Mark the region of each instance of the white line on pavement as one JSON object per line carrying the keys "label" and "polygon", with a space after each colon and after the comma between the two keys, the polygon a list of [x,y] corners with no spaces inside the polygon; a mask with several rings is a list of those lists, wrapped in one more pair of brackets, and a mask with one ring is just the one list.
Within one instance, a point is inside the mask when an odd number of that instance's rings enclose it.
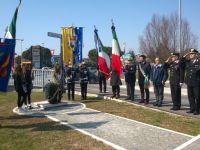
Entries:
{"label": "white line on pavement", "polygon": [[200,139],[200,135],[199,135],[195,137],[194,137],[188,141],[184,143],[173,150],[181,150],[189,145],[193,143],[199,139]]}
{"label": "white line on pavement", "polygon": [[82,110],[86,108],[86,105],[82,103],[79,104],[83,105],[83,107],[79,109],[72,111],[61,113],[58,114],[68,114],[77,112]]}
{"label": "white line on pavement", "polygon": [[120,146],[110,142],[106,140],[92,134],[88,132],[78,128],[74,126],[69,124],[70,123],[64,122],[63,122],[59,120],[58,119],[48,115],[46,115],[46,117],[52,120],[61,124],[62,125],[68,126],[69,127],[80,132],[93,138],[106,144],[118,150],[126,150],[126,149]]}

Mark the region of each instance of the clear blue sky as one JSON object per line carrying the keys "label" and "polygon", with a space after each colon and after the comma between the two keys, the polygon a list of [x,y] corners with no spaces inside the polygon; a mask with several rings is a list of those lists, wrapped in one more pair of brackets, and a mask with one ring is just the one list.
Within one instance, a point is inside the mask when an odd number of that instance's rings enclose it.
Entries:
{"label": "clear blue sky", "polygon": [[[138,54],[139,45],[138,38],[143,32],[145,27],[150,20],[153,14],[168,15],[177,11],[178,9],[179,0],[22,0],[22,4],[18,15],[17,26],[17,38],[24,39],[23,45],[23,49],[30,47],[32,45],[37,45],[43,43],[46,48],[55,49],[57,54],[59,53],[59,40],[47,36],[48,31],[60,33],[60,27],[72,25],[85,27],[84,30],[84,57],[86,57],[89,49],[94,48],[94,39],[93,26],[96,25],[99,31],[99,35],[102,41],[105,46],[111,46],[112,41],[111,26],[111,18],[113,18],[116,26],[116,29],[121,47],[123,47],[122,43],[126,42],[127,49],[134,48]],[[193,32],[200,37],[200,18],[199,20],[200,13],[199,8],[200,4],[200,0],[182,0],[182,16],[188,20]],[[6,26],[9,25],[18,2],[18,0],[1,0],[0,7],[0,37],[3,37]],[[20,42],[18,42],[16,48],[17,54],[21,53],[21,49]]]}

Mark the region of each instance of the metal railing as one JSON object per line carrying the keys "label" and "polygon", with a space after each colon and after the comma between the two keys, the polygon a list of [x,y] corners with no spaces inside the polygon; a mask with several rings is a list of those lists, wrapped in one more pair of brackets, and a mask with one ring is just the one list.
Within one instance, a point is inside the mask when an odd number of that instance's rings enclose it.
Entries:
{"label": "metal railing", "polygon": [[[45,85],[50,81],[52,81],[53,71],[55,70],[47,69],[34,69],[32,70],[34,79],[32,82],[33,82],[33,86],[35,87],[39,87],[44,88]],[[9,81],[9,85],[12,86],[14,85],[14,79],[12,78],[12,74]]]}

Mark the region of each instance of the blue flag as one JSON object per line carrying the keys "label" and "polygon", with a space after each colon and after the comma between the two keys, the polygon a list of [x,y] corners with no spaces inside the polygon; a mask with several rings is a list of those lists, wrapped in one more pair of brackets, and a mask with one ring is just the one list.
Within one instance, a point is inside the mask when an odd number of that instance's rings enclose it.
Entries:
{"label": "blue flag", "polygon": [[73,64],[77,64],[82,62],[82,56],[83,42],[83,27],[76,27],[75,29],[75,33],[77,38],[76,43],[76,45],[73,52]]}
{"label": "blue flag", "polygon": [[5,92],[7,91],[8,83],[10,76],[12,63],[14,55],[15,43],[15,39],[3,39],[5,40],[0,39],[0,91]]}

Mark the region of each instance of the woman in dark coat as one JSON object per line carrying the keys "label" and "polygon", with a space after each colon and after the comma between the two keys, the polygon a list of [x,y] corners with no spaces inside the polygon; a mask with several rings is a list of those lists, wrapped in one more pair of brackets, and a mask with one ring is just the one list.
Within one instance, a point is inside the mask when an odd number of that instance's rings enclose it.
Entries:
{"label": "woman in dark coat", "polygon": [[22,72],[22,69],[20,65],[18,65],[15,70],[14,76],[15,84],[15,89],[18,95],[17,106],[18,104],[18,110],[21,111],[25,111],[22,108],[23,103],[26,103],[26,92],[27,94],[26,82],[25,78]]}
{"label": "woman in dark coat", "polygon": [[28,104],[28,108],[31,109],[32,109],[31,102],[31,93],[33,85],[32,82],[33,78],[32,69],[31,71],[31,66],[30,65],[26,65],[25,68],[25,77],[27,89],[27,94]]}
{"label": "woman in dark coat", "polygon": [[113,97],[119,98],[120,96],[120,85],[122,85],[122,84],[121,80],[116,71],[116,70],[113,69],[111,72],[110,84],[112,87],[113,96],[110,98],[115,98]]}

